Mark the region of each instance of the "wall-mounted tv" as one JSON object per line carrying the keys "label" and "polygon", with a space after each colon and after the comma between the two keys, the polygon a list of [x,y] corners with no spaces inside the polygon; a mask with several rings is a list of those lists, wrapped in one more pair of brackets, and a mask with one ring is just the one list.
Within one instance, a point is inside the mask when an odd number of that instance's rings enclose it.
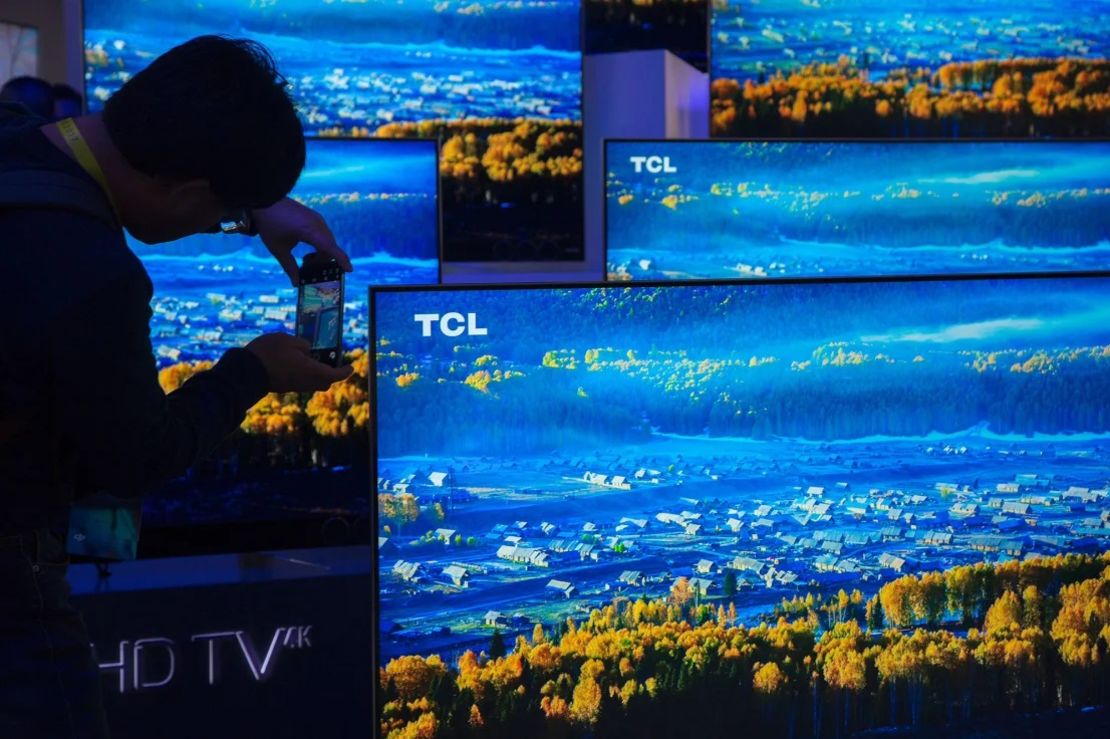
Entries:
{"label": "wall-mounted tv", "polygon": [[941,274],[1094,270],[1110,268],[1110,141],[969,140],[825,141],[773,140],[717,141],[608,141],[606,145],[606,235],[608,272],[611,279],[674,279]]}
{"label": "wall-mounted tv", "polygon": [[272,51],[294,94],[310,134],[441,138],[445,258],[450,261],[513,260],[581,260],[583,256],[580,3],[575,0],[548,0],[522,3],[497,0],[368,0],[364,2],[215,0],[203,3],[144,0],[85,0],[86,86],[90,109],[96,110],[119,85],[157,55],[194,36],[218,32],[261,41]]}
{"label": "wall-mounted tv", "polygon": [[1079,668],[1106,613],[1088,622],[1090,593],[1103,593],[1110,546],[1110,277],[1109,273],[951,279],[645,283],[543,287],[385,288],[372,292],[374,467],[377,478],[377,714],[381,736],[835,736],[912,724],[925,733],[960,725],[1013,727],[1015,699],[1036,711],[1101,702],[1099,667]]}
{"label": "wall-mounted tv", "polygon": [[878,0],[715,0],[711,14],[712,135],[724,136],[1069,136],[1106,135],[1110,130],[1110,2],[1057,0],[1006,3],[993,0],[912,0],[897,2]]}
{"label": "wall-mounted tv", "polygon": [[[295,546],[312,542],[280,540],[282,530],[268,524],[286,520],[293,528],[328,517],[366,518],[369,500],[366,484],[366,349],[368,341],[366,292],[371,284],[436,284],[439,276],[438,246],[437,143],[433,140],[314,139],[307,141],[306,167],[291,196],[321,212],[355,267],[347,277],[344,342],[357,371],[351,379],[315,396],[270,395],[250,410],[242,428],[190,474],[145,497],[143,551],[158,552],[208,546],[190,527],[214,527],[216,537],[227,524],[257,523],[262,546]],[[154,283],[151,338],[163,386],[170,392],[225,351],[270,330],[293,333],[297,296],[286,275],[258,238],[206,233],[156,247],[131,242]],[[247,549],[249,540],[226,545]],[[223,548],[222,538],[210,547]]]}
{"label": "wall-mounted tv", "polygon": [[590,54],[664,49],[673,53],[702,72],[708,72],[709,22],[709,0],[583,0],[585,19],[585,52]]}

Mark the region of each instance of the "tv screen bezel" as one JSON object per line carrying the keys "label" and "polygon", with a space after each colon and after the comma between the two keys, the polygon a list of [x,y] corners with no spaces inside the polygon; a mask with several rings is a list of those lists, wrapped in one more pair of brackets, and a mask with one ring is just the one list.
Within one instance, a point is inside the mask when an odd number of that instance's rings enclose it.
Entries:
{"label": "tv screen bezel", "polygon": [[[538,260],[512,259],[508,263],[573,264],[586,263],[587,257],[586,239],[585,162],[587,145],[585,109],[585,72],[586,14],[583,0],[578,1],[578,46],[579,66],[578,107],[582,155],[582,171],[579,177],[579,218],[581,226],[578,235],[581,245],[580,256],[575,258]],[[431,140],[436,142],[437,176],[437,236],[438,282],[443,283],[443,265],[446,258],[444,209],[442,193],[443,187],[443,176],[439,169],[443,138],[441,129],[438,136],[404,138],[398,140]],[[89,115],[89,80],[87,75],[85,54],[87,21],[86,7],[88,0],[80,0],[79,34],[80,38],[81,66],[82,112]],[[454,261],[463,264],[497,264],[503,261],[485,257]],[[305,133],[305,139],[360,139],[364,137],[340,136],[321,136],[317,133]],[[709,30],[711,20],[707,10],[706,41],[710,45]],[[393,140],[393,137],[365,137],[373,140]],[[707,68],[710,63],[707,50]],[[603,260],[602,268],[604,275],[605,264]]]}
{"label": "tv screen bezel", "polygon": [[[602,170],[604,179],[602,183],[602,261],[605,281],[623,284],[638,284],[649,281],[612,279],[609,272],[610,234],[609,162],[611,144],[699,144],[703,145],[754,144],[798,144],[803,145],[840,144],[898,145],[972,144],[1060,144],[1075,145],[1110,144],[1110,137],[1089,137],[1072,139],[1013,137],[946,138],[942,137],[904,138],[833,137],[811,138],[774,137],[690,138],[632,138],[619,137],[604,139],[602,146]],[[752,278],[711,277],[670,281],[664,280],[654,280],[662,283],[686,281],[704,283],[714,280],[726,280],[739,279],[746,282],[754,282],[758,280],[783,281],[794,279],[811,279],[806,277]],[[1024,273],[998,273],[1003,274],[1051,274],[1042,270]],[[917,275],[890,275],[915,279]],[[992,273],[972,273],[986,276]],[[1082,271],[1061,273],[1077,274]],[[814,277],[813,279],[839,279]]]}
{"label": "tv screen bezel", "polygon": [[[428,292],[432,293],[488,291],[542,291],[574,289],[634,289],[771,286],[857,284],[915,283],[926,282],[968,282],[1005,281],[1028,282],[1057,279],[1104,280],[1110,291],[1110,271],[1088,271],[1052,272],[905,275],[739,279],[679,280],[670,281],[650,280],[626,282],[610,281],[603,282],[573,281],[553,283],[499,284],[470,284],[423,286],[393,286],[371,287],[368,300],[370,348],[368,370],[368,396],[372,411],[369,421],[370,464],[372,495],[370,514],[371,537],[374,544],[371,555],[373,639],[372,644],[372,668],[376,670],[385,666],[379,664],[382,616],[380,593],[380,555],[377,544],[380,521],[377,501],[378,459],[377,344],[377,298],[378,294]],[[375,681],[372,701],[375,737],[381,737],[380,706],[381,688],[380,681]]]}

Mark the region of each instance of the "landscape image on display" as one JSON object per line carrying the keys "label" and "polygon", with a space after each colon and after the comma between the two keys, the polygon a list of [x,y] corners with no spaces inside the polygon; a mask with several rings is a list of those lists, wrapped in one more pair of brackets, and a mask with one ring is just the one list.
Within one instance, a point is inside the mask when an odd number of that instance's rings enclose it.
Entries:
{"label": "landscape image on display", "polygon": [[[343,341],[357,372],[351,379],[313,397],[271,394],[249,411],[242,430],[188,476],[145,498],[144,527],[292,516],[310,512],[368,509],[365,480],[368,444],[365,433],[366,399],[367,295],[370,284],[426,284],[438,282],[436,141],[309,139],[306,166],[291,196],[321,212],[355,268],[345,278]],[[238,235],[204,234],[161,245],[131,244],[153,281],[151,338],[164,389],[171,392],[196,371],[208,367],[226,351],[272,330],[295,333],[297,291],[260,239]],[[311,485],[312,475],[338,473],[344,484]]]}
{"label": "landscape image on display", "polygon": [[1075,136],[1104,135],[1110,132],[1110,0],[1033,0],[1016,4],[989,0],[911,0],[891,3],[880,0],[714,0],[711,15],[712,134],[718,136]]}
{"label": "landscape image on display", "polygon": [[1094,270],[1110,268],[1110,142],[991,141],[987,142],[738,142],[720,141],[611,141],[606,144],[606,229],[608,274],[611,279],[653,279],[951,274]]}
{"label": "landscape image on display", "polygon": [[269,47],[288,82],[310,134],[441,139],[445,255],[448,260],[524,259],[582,259],[582,182],[580,5],[576,0],[367,0],[363,2],[334,2],[330,0],[209,0],[202,2],[127,0],[85,0],[86,87],[90,110],[97,110],[115,89],[159,54],[193,36],[214,33],[253,38]]}
{"label": "landscape image on display", "polygon": [[917,281],[639,284],[596,287],[376,291],[372,297],[376,433],[379,719],[382,736],[676,736],[680,735],[839,736],[881,727],[1006,726],[1024,714],[1064,709],[1050,721],[1106,721],[1105,709],[1079,714],[1080,706],[1103,705],[1110,618],[1110,302],[1110,276]]}
{"label": "landscape image on display", "polygon": [[709,0],[584,0],[583,5],[585,16],[585,52],[589,54],[662,49],[668,50],[703,72],[708,71],[708,12]]}
{"label": "landscape image on display", "polygon": [[338,281],[306,285],[303,297],[301,323],[298,327],[298,335],[310,342],[313,349],[324,349],[335,346],[338,338],[339,324],[339,312],[342,296],[342,285]]}

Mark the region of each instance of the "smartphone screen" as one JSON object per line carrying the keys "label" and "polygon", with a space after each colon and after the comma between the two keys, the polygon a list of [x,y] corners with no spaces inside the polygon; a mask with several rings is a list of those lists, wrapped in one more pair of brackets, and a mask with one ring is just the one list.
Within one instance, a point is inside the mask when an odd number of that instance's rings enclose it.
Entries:
{"label": "smartphone screen", "polygon": [[341,268],[333,260],[317,266],[307,260],[301,271],[301,285],[299,291],[297,321],[297,335],[310,343],[313,356],[320,361],[334,365],[338,364],[342,343],[343,276]]}

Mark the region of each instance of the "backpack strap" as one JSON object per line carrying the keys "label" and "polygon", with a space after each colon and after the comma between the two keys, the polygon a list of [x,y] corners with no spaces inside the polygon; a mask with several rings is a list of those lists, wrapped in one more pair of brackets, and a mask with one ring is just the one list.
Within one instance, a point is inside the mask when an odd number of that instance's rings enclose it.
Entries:
{"label": "backpack strap", "polygon": [[92,217],[115,229],[120,227],[109,202],[100,189],[83,177],[55,170],[0,170],[0,210],[35,209],[47,209],[64,210]]}

